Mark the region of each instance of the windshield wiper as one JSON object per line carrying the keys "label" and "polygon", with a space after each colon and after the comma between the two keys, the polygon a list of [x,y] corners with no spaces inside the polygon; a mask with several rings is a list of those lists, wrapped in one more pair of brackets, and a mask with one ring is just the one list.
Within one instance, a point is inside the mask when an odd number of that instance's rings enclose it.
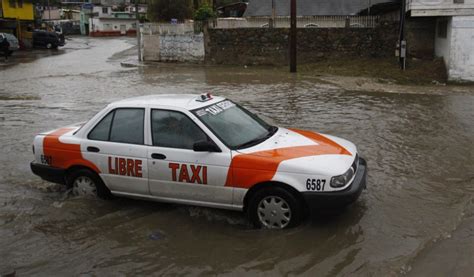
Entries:
{"label": "windshield wiper", "polygon": [[267,137],[270,137],[278,131],[278,127],[274,126],[271,126],[267,129],[269,133],[268,132]]}
{"label": "windshield wiper", "polygon": [[279,127],[274,126],[270,126],[268,129],[268,133],[265,136],[256,138],[244,143],[237,146],[236,149],[248,148],[248,147],[256,145],[266,140],[272,136],[277,132],[278,128]]}

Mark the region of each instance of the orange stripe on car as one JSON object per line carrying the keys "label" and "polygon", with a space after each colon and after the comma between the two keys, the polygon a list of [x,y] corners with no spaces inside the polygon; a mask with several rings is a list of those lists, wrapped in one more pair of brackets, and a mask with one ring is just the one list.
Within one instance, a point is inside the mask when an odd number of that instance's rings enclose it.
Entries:
{"label": "orange stripe on car", "polygon": [[43,144],[43,149],[44,155],[52,157],[52,160],[50,165],[54,167],[66,169],[74,165],[81,165],[87,167],[91,169],[97,173],[100,173],[100,171],[96,165],[89,161],[83,158],[79,144],[73,144],[63,143],[59,140],[60,136],[61,136],[73,130],[73,128],[61,128],[54,131],[44,137]]}
{"label": "orange stripe on car", "polygon": [[337,153],[328,153],[331,154],[352,155],[351,154],[347,149],[330,139],[320,134],[313,132],[304,130],[294,129],[288,129],[306,137],[310,139],[319,144],[331,146],[333,147],[333,150]]}
{"label": "orange stripe on car", "polygon": [[233,158],[227,175],[226,186],[242,188],[249,188],[254,185],[263,182],[272,180],[281,162],[292,159],[310,156],[323,155],[351,155],[351,153],[343,147],[335,142],[319,134],[308,131],[291,129],[295,132],[313,140],[318,145],[312,145],[289,147],[260,151],[248,154],[242,154],[238,155]]}

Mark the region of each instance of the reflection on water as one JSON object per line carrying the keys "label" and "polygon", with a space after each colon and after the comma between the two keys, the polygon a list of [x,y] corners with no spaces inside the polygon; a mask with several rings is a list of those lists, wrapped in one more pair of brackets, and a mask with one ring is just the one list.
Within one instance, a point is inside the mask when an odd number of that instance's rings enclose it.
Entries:
{"label": "reflection on water", "polygon": [[[207,67],[168,65],[125,70],[114,60],[107,60],[112,54],[131,47],[125,40],[102,40],[87,40],[88,46],[9,67],[0,70],[0,125],[2,130],[0,160],[0,262],[16,269],[20,275],[112,274],[204,274],[247,273],[327,275],[348,274],[379,274],[396,273],[430,241],[445,236],[458,224],[467,203],[472,200],[474,165],[474,96],[454,94],[437,95],[415,94],[397,94],[345,91],[310,76],[291,76],[284,71],[267,68]],[[123,199],[104,201],[69,197],[56,186],[42,182],[30,173],[31,142],[35,133],[86,120],[111,101],[138,95],[172,93],[200,93],[209,91],[232,99],[286,127],[304,128],[347,138],[355,143],[369,164],[368,187],[358,202],[342,213],[317,215],[301,227],[281,232],[251,230],[241,213]],[[68,45],[83,43],[80,38]]]}

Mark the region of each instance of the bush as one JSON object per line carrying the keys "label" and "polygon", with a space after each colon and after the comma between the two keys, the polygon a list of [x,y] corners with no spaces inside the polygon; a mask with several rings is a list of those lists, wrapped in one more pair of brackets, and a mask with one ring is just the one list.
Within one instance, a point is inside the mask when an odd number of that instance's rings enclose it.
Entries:
{"label": "bush", "polygon": [[148,3],[148,19],[155,22],[169,22],[173,19],[177,19],[178,21],[182,21],[188,19],[192,16],[192,0],[150,0]]}
{"label": "bush", "polygon": [[194,16],[194,20],[199,21],[206,21],[210,19],[212,19],[216,17],[216,15],[212,8],[206,4],[204,4],[200,6],[198,10],[195,11]]}

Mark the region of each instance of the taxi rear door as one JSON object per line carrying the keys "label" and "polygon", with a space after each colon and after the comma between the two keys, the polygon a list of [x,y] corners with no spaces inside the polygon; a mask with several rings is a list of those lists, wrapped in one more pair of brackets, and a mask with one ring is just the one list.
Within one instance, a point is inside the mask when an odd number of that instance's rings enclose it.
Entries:
{"label": "taxi rear door", "polygon": [[145,136],[145,108],[117,108],[106,114],[91,130],[88,134],[86,139],[82,145],[81,150],[85,158],[93,162],[100,170],[100,175],[109,189],[113,192],[127,193],[149,195],[147,161],[147,147],[144,140]]}

